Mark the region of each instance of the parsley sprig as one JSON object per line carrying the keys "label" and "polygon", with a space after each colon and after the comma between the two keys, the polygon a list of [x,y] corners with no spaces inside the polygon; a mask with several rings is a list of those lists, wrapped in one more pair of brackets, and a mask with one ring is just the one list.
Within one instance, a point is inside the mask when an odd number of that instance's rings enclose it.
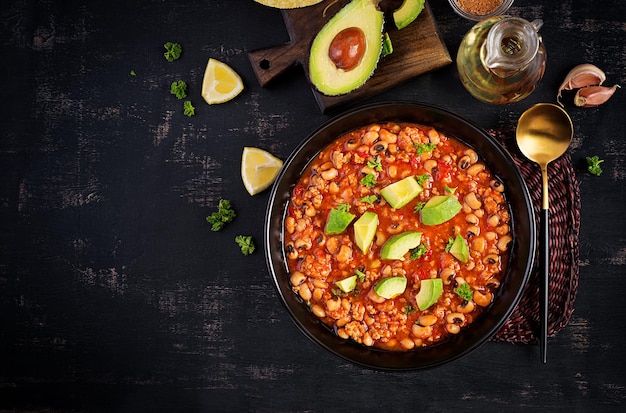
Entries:
{"label": "parsley sprig", "polygon": [[232,208],[230,202],[222,199],[219,202],[217,211],[206,217],[206,221],[212,225],[212,231],[219,231],[228,223],[232,222],[236,216],[236,212]]}
{"label": "parsley sprig", "polygon": [[466,301],[470,301],[472,299],[473,293],[472,289],[468,283],[461,283],[455,290],[454,288],[454,292]]}
{"label": "parsley sprig", "polygon": [[241,250],[242,254],[247,256],[248,255],[252,254],[255,250],[255,245],[253,241],[252,236],[237,235],[235,238],[235,242],[237,243]]}
{"label": "parsley sprig", "polygon": [[587,165],[587,171],[596,176],[599,176],[602,172],[602,170],[599,164],[605,161],[598,158],[600,157],[596,156],[591,156],[593,157],[586,157]]}
{"label": "parsley sprig", "polygon": [[167,42],[163,45],[166,50],[165,54],[164,55],[167,61],[172,62],[177,59],[180,58],[182,52],[182,48],[180,44],[171,42]]}
{"label": "parsley sprig", "polygon": [[171,84],[170,91],[171,94],[176,96],[178,99],[182,99],[186,98],[187,94],[187,85],[185,81],[179,80],[175,81]]}

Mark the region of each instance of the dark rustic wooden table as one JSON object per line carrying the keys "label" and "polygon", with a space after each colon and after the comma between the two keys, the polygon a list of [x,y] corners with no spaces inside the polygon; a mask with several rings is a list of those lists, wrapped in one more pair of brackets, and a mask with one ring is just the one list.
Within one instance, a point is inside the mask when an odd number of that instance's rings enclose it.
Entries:
{"label": "dark rustic wooden table", "polygon": [[[581,196],[579,283],[574,312],[568,325],[549,340],[549,362],[541,365],[537,345],[489,342],[460,360],[438,368],[410,373],[385,373],[357,367],[318,347],[298,330],[279,301],[262,255],[263,221],[269,190],[251,198],[244,189],[239,174],[242,147],[258,146],[284,159],[307,134],[333,115],[320,113],[302,71],[296,68],[265,89],[258,85],[246,53],[288,40],[279,11],[246,0],[103,2],[6,0],[0,7],[0,326],[0,411],[385,411],[527,411],[617,411],[626,404],[626,336],[622,319],[626,313],[626,222],[623,213],[626,202],[626,91],[622,88],[602,107],[581,109],[567,104],[576,131],[570,151]],[[454,63],[420,76],[366,100],[370,102],[399,99],[427,102],[447,108],[487,128],[502,129],[512,139],[517,117],[535,102],[553,102],[564,75],[578,63],[591,62],[606,70],[608,84],[626,85],[626,2],[569,0],[560,2],[518,0],[509,12],[528,19],[543,18],[542,34],[548,51],[548,67],[539,88],[523,102],[505,106],[489,106],[470,97],[459,83]],[[201,100],[200,87],[206,61],[211,57],[227,62],[244,78],[245,91],[230,103],[208,106]],[[442,37],[452,56],[472,23],[457,16],[445,1],[430,1]],[[221,198],[232,200],[238,218],[221,232],[211,232],[205,220]],[[168,92],[171,81],[185,79],[197,113],[191,119],[183,115],[181,102]],[[231,238],[240,233],[253,235],[259,250],[244,258]],[[163,57],[164,42],[180,42],[184,49],[182,58],[169,64]],[[602,176],[597,177],[585,172],[585,157],[594,155],[604,159]]]}

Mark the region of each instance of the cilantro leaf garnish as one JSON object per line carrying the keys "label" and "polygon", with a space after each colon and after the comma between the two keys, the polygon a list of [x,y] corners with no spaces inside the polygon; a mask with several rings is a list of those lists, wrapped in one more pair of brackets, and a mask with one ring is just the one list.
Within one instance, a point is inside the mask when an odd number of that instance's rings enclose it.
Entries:
{"label": "cilantro leaf garnish", "polygon": [[232,222],[236,216],[236,212],[232,208],[230,202],[226,200],[220,200],[218,206],[218,210],[210,215],[206,217],[206,221],[212,225],[212,231],[219,231],[224,227],[226,223]]}
{"label": "cilantro leaf garnish", "polygon": [[471,300],[473,296],[473,292],[472,289],[468,283],[461,283],[455,290],[454,288],[454,292],[466,301],[467,301]]}
{"label": "cilantro leaf garnish", "polygon": [[187,87],[187,83],[181,80],[177,80],[179,81],[175,81],[171,84],[170,91],[171,94],[176,96],[179,99],[184,99],[187,95],[186,91]]}
{"label": "cilantro leaf garnish", "polygon": [[602,170],[599,164],[605,161],[598,158],[600,157],[596,156],[591,156],[593,157],[586,157],[587,165],[587,171],[596,176],[599,176],[602,172]]}
{"label": "cilantro leaf garnish", "polygon": [[410,250],[410,259],[417,259],[421,258],[424,254],[426,254],[428,250],[426,246],[427,245],[421,244],[416,247]]}
{"label": "cilantro leaf garnish", "polygon": [[370,173],[361,179],[361,184],[369,188],[375,186],[376,182],[376,178],[374,174]]}
{"label": "cilantro leaf garnish", "polygon": [[368,160],[367,165],[370,168],[376,171],[380,171],[379,172],[383,170],[381,162],[381,159],[379,155],[377,155],[374,159],[370,160]]}
{"label": "cilantro leaf garnish", "polygon": [[378,200],[378,199],[377,195],[372,194],[364,197],[360,199],[360,202],[369,203],[367,204],[374,205],[372,204]]}
{"label": "cilantro leaf garnish", "polygon": [[235,237],[235,241],[241,249],[242,254],[247,256],[253,253],[255,249],[255,245],[253,241],[251,236],[250,236],[239,235]]}
{"label": "cilantro leaf garnish", "polygon": [[436,144],[430,143],[414,143],[414,146],[416,149],[417,154],[420,155],[426,152],[430,152],[436,148]]}

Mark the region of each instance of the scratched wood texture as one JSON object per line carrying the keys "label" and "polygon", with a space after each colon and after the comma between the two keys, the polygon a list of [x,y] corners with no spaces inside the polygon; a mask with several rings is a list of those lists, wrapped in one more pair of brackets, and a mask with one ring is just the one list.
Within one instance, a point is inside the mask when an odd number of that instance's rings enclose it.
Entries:
{"label": "scratched wood texture", "polygon": [[[285,159],[303,137],[330,117],[320,113],[302,72],[295,69],[268,88],[258,86],[246,52],[289,40],[279,11],[246,0],[106,2],[7,0],[0,7],[0,412],[165,411],[436,411],[619,411],[626,402],[626,337],[622,320],[626,310],[626,222],[623,213],[626,202],[626,92],[622,89],[602,108],[575,109],[566,93],[566,106],[576,128],[571,152],[581,192],[580,283],[571,323],[549,340],[548,365],[539,364],[538,346],[489,342],[461,360],[439,368],[408,374],[381,373],[357,367],[338,359],[308,340],[292,323],[272,287],[261,251],[243,258],[233,240],[237,234],[252,234],[260,250],[268,192],[250,198],[238,177],[243,146],[259,146]],[[510,14],[545,20],[542,32],[548,52],[548,67],[539,88],[526,100],[509,106],[492,106],[475,101],[461,87],[453,64],[420,76],[368,100],[408,99],[442,105],[488,128],[504,130],[512,140],[517,116],[535,102],[555,102],[556,89],[573,65],[591,61],[606,70],[608,83],[626,85],[626,6],[624,2],[569,0],[557,3],[530,0],[515,2]],[[209,56],[224,61],[240,73],[247,88],[238,98],[224,105],[208,106],[201,101],[199,86]],[[452,57],[471,23],[456,16],[445,1],[436,1],[430,7]],[[239,216],[221,232],[211,232],[204,217],[214,211],[221,198],[231,200]],[[181,102],[168,92],[172,80],[187,80],[196,115],[184,117]],[[178,41],[185,47],[181,60],[170,63],[163,58],[163,42]],[[601,177],[590,176],[584,169],[586,155],[604,158]]]}

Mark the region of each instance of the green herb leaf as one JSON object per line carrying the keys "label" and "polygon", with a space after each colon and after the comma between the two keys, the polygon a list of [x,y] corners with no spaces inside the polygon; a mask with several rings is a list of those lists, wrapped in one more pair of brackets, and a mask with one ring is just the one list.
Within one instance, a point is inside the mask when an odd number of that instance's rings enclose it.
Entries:
{"label": "green herb leaf", "polygon": [[172,62],[177,59],[180,58],[182,52],[182,48],[180,44],[171,42],[168,42],[164,44],[164,49],[165,47],[166,51],[164,55],[167,61]]}
{"label": "green herb leaf", "polygon": [[218,206],[218,210],[210,215],[206,217],[206,221],[212,225],[212,231],[218,231],[222,229],[226,224],[232,222],[236,216],[236,212],[232,208],[230,202],[226,200],[220,200]]}
{"label": "green herb leaf", "polygon": [[427,174],[424,174],[419,176],[415,176],[416,181],[417,179],[418,184],[422,185],[430,179],[430,175],[426,173]]}
{"label": "green herb leaf", "polygon": [[418,143],[414,143],[414,146],[416,149],[417,154],[420,155],[423,153],[432,151],[436,148],[436,144],[430,143],[426,143],[422,144]]}
{"label": "green herb leaf", "polygon": [[371,205],[378,200],[378,196],[373,194],[364,197],[360,199],[360,203],[361,202],[367,203]]}
{"label": "green herb leaf", "polygon": [[368,160],[367,165],[370,168],[376,171],[380,171],[379,172],[383,170],[381,162],[381,159],[379,155],[378,155],[372,160]]}
{"label": "green herb leaf", "polygon": [[365,177],[361,179],[361,184],[369,188],[375,186],[376,182],[376,177],[374,174],[370,173],[365,176]]}
{"label": "green herb leaf", "polygon": [[416,310],[411,303],[407,302],[404,306],[402,310],[402,312],[406,314],[406,315],[410,315],[416,312]]}
{"label": "green herb leaf", "polygon": [[450,237],[445,248],[445,252],[449,252],[454,242],[454,238]]}
{"label": "green herb leaf", "polygon": [[428,250],[426,246],[427,245],[421,244],[417,246],[417,247],[410,250],[410,259],[417,259],[421,258],[424,254],[426,254]]}
{"label": "green herb leaf", "polygon": [[183,107],[184,115],[188,116],[189,117],[193,116],[195,113],[195,108],[192,103],[192,102],[188,100],[184,102]]}
{"label": "green herb leaf", "polygon": [[130,71],[130,76],[134,76],[132,77],[136,76],[136,72],[133,70]]}
{"label": "green herb leaf", "polygon": [[468,283],[461,283],[454,291],[454,292],[466,301],[470,301],[473,297],[473,293],[472,289]]}
{"label": "green herb leaf", "polygon": [[235,241],[241,249],[242,254],[247,256],[253,253],[255,249],[255,245],[252,239],[252,236],[247,236],[239,235],[235,237]]}
{"label": "green herb leaf", "polygon": [[355,273],[360,281],[364,281],[366,277],[366,274],[362,271],[356,268]]}
{"label": "green herb leaf", "polygon": [[421,211],[424,206],[425,206],[426,202],[422,201],[418,201],[420,202],[417,202],[414,208],[414,212],[417,213]]}
{"label": "green herb leaf", "polygon": [[587,165],[587,171],[596,176],[601,176],[599,175],[603,172],[599,164],[605,161],[598,158],[600,157],[596,156],[591,156],[593,157],[586,157]]}
{"label": "green herb leaf", "polygon": [[185,82],[181,80],[177,80],[179,81],[175,81],[171,84],[170,93],[174,95],[179,99],[183,99],[187,96],[186,92],[187,86],[186,82]]}

